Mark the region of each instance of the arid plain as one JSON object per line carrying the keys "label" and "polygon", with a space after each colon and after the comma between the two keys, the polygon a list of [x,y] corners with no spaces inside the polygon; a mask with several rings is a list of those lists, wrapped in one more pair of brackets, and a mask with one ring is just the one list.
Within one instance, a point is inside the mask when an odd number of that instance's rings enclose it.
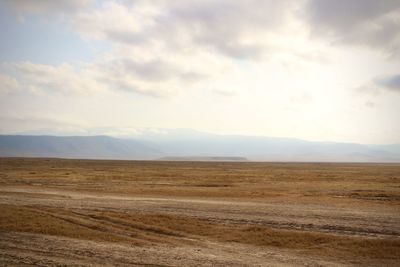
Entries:
{"label": "arid plain", "polygon": [[120,161],[72,160],[52,159],[0,158],[0,265],[77,266],[127,266],[369,266],[400,266],[400,164],[298,163]]}

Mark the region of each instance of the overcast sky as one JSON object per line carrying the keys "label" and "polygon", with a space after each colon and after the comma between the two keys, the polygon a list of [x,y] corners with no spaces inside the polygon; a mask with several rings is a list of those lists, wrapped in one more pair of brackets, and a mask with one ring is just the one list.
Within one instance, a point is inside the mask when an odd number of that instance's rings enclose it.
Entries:
{"label": "overcast sky", "polygon": [[130,136],[146,128],[187,128],[221,134],[236,134],[366,143],[400,143],[400,0],[289,0],[285,1],[267,0],[133,0],[129,1],[53,0],[0,0],[0,133],[38,132],[81,134],[96,132],[118,136]]}

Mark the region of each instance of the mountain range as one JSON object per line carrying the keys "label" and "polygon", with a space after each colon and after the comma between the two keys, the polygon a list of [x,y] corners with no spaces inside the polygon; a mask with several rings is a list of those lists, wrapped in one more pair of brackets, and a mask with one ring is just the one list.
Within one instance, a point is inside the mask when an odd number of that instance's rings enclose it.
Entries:
{"label": "mountain range", "polygon": [[351,143],[305,141],[300,139],[233,135],[217,135],[191,130],[180,129],[176,130],[168,130],[137,135],[131,138],[117,138],[103,135],[91,136],[60,136],[38,135],[0,135],[0,157],[48,157],[93,159],[162,160],[179,160],[242,161],[250,160],[255,161],[335,162],[400,162],[400,144],[386,145],[371,145]]}

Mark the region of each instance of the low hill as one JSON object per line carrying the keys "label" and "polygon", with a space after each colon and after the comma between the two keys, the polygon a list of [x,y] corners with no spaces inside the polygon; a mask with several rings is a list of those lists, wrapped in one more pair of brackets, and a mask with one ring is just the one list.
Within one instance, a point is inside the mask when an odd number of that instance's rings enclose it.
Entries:
{"label": "low hill", "polygon": [[170,160],[191,161],[281,161],[304,162],[400,162],[400,145],[368,145],[349,143],[325,142],[314,142],[297,139],[231,135],[218,135],[186,130],[166,132],[160,134],[146,134],[135,136],[135,139],[124,139],[105,136],[66,136],[0,135],[0,157],[48,157],[71,158],[104,159]]}
{"label": "low hill", "polygon": [[163,157],[158,160],[165,161],[213,161],[232,162],[243,162],[248,161],[248,159],[244,157],[219,157],[215,156],[211,157],[199,157],[191,156],[193,157],[188,156],[184,157],[175,157],[169,156],[171,157]]}
{"label": "low hill", "polygon": [[11,135],[4,135],[0,137],[0,156],[15,157],[49,157],[72,158],[107,159],[153,159],[160,156],[161,153],[148,145],[143,141],[130,140],[114,138],[106,136],[69,136],[65,137],[55,136],[33,136]]}

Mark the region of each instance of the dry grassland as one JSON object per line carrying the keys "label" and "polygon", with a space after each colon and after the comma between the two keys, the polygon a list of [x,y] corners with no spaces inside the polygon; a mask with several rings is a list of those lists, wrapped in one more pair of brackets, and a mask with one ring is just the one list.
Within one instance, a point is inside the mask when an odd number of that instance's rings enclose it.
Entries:
{"label": "dry grassland", "polygon": [[188,162],[63,160],[59,159],[20,159],[2,158],[0,162],[0,265],[84,265],[183,266],[296,266],[303,265],[324,266],[351,265],[368,266],[400,266],[400,164],[349,164]]}

